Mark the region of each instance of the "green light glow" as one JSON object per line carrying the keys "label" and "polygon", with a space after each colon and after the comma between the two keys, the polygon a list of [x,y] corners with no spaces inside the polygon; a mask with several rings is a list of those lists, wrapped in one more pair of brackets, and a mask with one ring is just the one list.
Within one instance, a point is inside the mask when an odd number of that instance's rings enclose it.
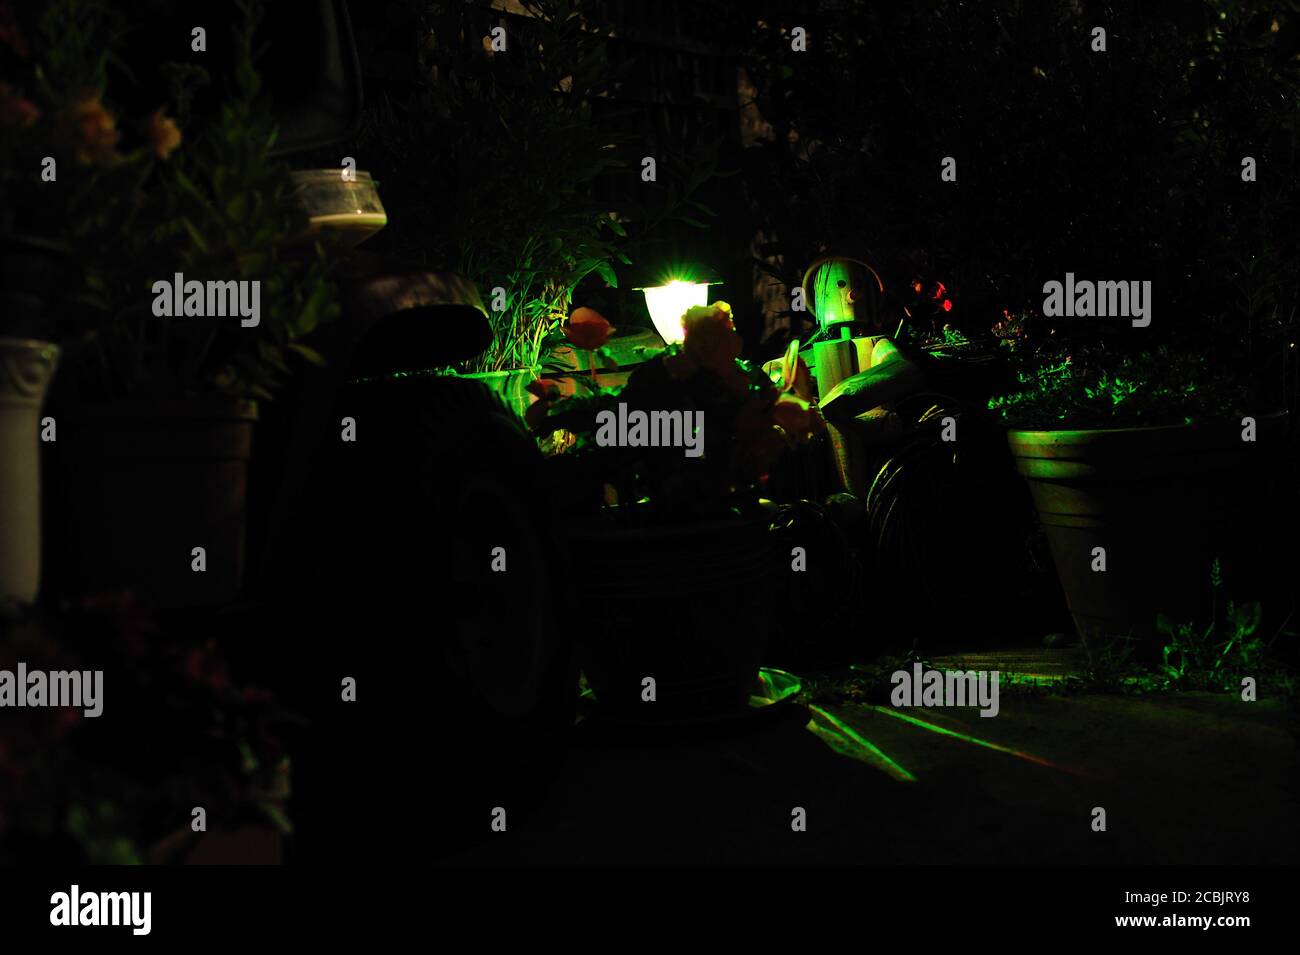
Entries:
{"label": "green light glow", "polygon": [[674,279],[663,285],[643,288],[647,306],[656,329],[666,343],[681,342],[685,337],[681,319],[689,307],[707,304],[709,284]]}
{"label": "green light glow", "polygon": [[819,706],[809,704],[809,709],[828,723],[833,729],[817,725],[815,720],[809,722],[807,728],[816,735],[828,739],[832,743],[849,744],[845,748],[858,750],[854,755],[863,761],[882,769],[897,780],[905,782],[915,782],[917,778],[889,757],[881,750],[850,727]]}
{"label": "green light glow", "polygon": [[1020,758],[1039,765],[1076,775],[1084,775],[1080,771],[1056,764],[1043,758],[995,743],[929,723],[890,707],[872,706],[872,709],[930,731]]}

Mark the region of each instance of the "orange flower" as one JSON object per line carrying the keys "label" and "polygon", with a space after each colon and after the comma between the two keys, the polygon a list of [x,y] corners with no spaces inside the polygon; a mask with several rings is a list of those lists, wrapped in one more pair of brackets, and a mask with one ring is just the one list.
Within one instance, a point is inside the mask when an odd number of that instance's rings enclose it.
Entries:
{"label": "orange flower", "polygon": [[526,424],[531,428],[535,429],[543,422],[549,413],[552,402],[561,396],[561,387],[558,382],[548,379],[535,379],[526,386],[526,391],[535,396],[539,399],[530,405],[526,410],[524,415]]}
{"label": "orange flower", "polygon": [[802,443],[807,441],[825,429],[825,423],[818,409],[807,401],[792,393],[782,393],[772,408],[772,416],[774,423],[784,431],[790,440]]}
{"label": "orange flower", "polygon": [[747,391],[748,381],[735,364],[744,343],[735,329],[729,305],[723,301],[709,305],[692,307],[685,312],[682,319],[685,336],[680,352],[664,359],[670,376],[679,379],[689,378],[699,370],[708,370],[720,377],[729,390],[739,394]]}
{"label": "orange flower", "polygon": [[33,102],[20,95],[8,84],[0,84],[0,125],[27,128],[34,124],[40,117],[40,110]]}
{"label": "orange flower", "polygon": [[159,159],[166,161],[172,152],[179,147],[182,139],[180,130],[173,119],[164,115],[165,107],[161,107],[150,116],[148,121],[147,134],[152,149]]}
{"label": "orange flower", "polygon": [[110,165],[120,160],[115,148],[120,138],[115,119],[100,102],[98,94],[88,91],[67,111],[65,122],[72,127],[77,137],[74,150],[77,161],[83,165]]}
{"label": "orange flower", "polygon": [[696,366],[709,369],[721,374],[734,367],[735,360],[740,356],[743,342],[736,330],[729,305],[723,301],[704,306],[694,306],[687,310],[682,319],[685,336],[682,350]]}
{"label": "orange flower", "polygon": [[602,347],[611,335],[613,329],[609,322],[595,310],[587,307],[578,307],[563,327],[563,334],[574,347],[593,351]]}

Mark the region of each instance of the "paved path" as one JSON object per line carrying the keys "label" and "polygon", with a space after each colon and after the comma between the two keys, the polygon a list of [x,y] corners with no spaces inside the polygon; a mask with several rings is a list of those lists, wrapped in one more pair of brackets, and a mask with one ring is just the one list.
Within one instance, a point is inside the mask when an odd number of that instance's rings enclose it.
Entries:
{"label": "paved path", "polygon": [[[1244,703],[1230,697],[1196,694],[1126,697],[1004,693],[997,718],[981,718],[976,709],[887,709],[856,705],[813,709],[784,704],[743,730],[683,732],[657,742],[601,730],[596,723],[576,727],[572,750],[541,797],[526,801],[504,793],[509,828],[447,862],[725,863],[1296,863],[1299,822],[1295,711],[1277,702]],[[790,831],[794,806],[807,812],[807,832]],[[1092,831],[1093,807],[1106,809],[1107,832]]]}

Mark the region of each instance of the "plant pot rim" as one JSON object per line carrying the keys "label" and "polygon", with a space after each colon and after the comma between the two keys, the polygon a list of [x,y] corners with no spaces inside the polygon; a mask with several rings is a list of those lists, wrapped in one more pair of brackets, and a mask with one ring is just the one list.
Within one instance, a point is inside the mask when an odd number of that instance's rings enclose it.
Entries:
{"label": "plant pot rim", "polygon": [[[1072,443],[1075,438],[1110,435],[1127,435],[1158,432],[1186,432],[1196,429],[1206,429],[1218,426],[1241,427],[1240,420],[1234,417],[1214,417],[1185,424],[1153,425],[1117,428],[1006,428],[1008,437],[1028,444],[1039,443]],[[1284,421],[1290,416],[1288,410],[1276,410],[1256,417],[1260,421]]]}
{"label": "plant pot rim", "polygon": [[0,335],[0,347],[22,347],[36,350],[49,348],[60,349],[60,344],[52,340],[26,337],[15,337]]}
{"label": "plant pot rim", "polygon": [[461,373],[457,373],[456,377],[472,379],[478,379],[519,374],[532,373],[531,369],[519,367],[519,368],[504,369],[484,372]]}

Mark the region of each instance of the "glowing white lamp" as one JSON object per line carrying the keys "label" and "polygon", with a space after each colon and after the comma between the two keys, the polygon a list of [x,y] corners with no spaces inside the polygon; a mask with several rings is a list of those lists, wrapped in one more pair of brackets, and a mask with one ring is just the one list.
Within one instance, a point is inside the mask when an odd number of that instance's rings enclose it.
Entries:
{"label": "glowing white lamp", "polygon": [[691,306],[707,305],[709,283],[673,280],[664,285],[643,287],[647,307],[655,328],[666,343],[680,342],[685,338],[681,318]]}

